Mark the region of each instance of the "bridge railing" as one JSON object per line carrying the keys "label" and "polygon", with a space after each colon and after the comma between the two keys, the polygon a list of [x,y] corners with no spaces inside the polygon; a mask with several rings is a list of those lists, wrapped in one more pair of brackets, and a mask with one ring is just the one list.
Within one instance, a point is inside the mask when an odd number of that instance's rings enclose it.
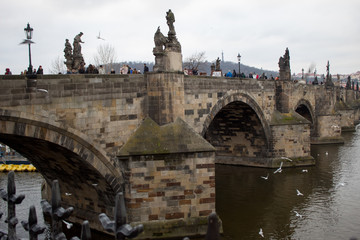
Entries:
{"label": "bridge railing", "polygon": [[[114,220],[112,220],[104,213],[99,214],[99,220],[106,231],[114,234],[116,240],[120,240],[137,237],[144,229],[143,224],[133,227],[127,223],[126,208],[123,193],[117,193],[115,201]],[[54,180],[52,183],[52,196],[51,203],[45,200],[40,201],[43,213],[51,217],[51,230],[50,239],[55,240],[68,240],[62,229],[63,222],[68,226],[73,225],[65,220],[72,214],[74,209],[71,207],[65,209],[61,207],[61,195],[58,180]],[[24,193],[17,196],[16,191],[14,172],[10,171],[8,175],[7,191],[3,189],[0,189],[0,197],[8,203],[8,215],[5,221],[8,225],[7,231],[0,229],[0,240],[18,240],[16,233],[16,226],[18,223],[15,210],[16,205],[21,204],[25,197]],[[42,226],[37,223],[37,216],[35,206],[30,206],[28,220],[20,221],[24,229],[29,232],[29,240],[37,240],[39,235],[45,232],[46,227]],[[216,240],[220,239],[218,218],[215,212],[208,217],[208,227],[205,240]],[[69,240],[91,240],[91,233],[89,223],[86,219],[82,224],[80,238],[76,237],[73,237]],[[0,220],[2,217],[4,213],[0,212]],[[186,236],[183,240],[190,240]]]}

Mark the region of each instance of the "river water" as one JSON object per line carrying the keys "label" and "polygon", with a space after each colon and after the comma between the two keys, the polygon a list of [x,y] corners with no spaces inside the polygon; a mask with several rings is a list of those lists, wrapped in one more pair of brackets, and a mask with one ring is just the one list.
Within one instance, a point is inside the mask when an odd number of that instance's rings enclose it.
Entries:
{"label": "river water", "polygon": [[[360,130],[354,133],[344,133],[345,145],[324,145],[312,146],[312,155],[316,160],[316,166],[310,167],[286,168],[280,173],[274,174],[274,169],[268,169],[220,165],[216,165],[216,204],[217,212],[223,223],[224,234],[222,239],[243,239],[247,240],[256,239],[325,239],[329,240],[348,239],[352,237],[360,238]],[[41,197],[40,190],[43,179],[39,173],[16,173],[15,177],[18,195],[20,193],[27,195],[22,204],[17,206],[17,216],[20,221],[27,218],[29,206],[35,204],[38,215],[39,224],[46,224],[41,213],[40,201]],[[5,201],[0,200],[0,211],[4,212],[4,216],[0,221],[0,229],[5,229],[4,217],[7,213]],[[0,188],[6,188],[7,173],[0,173]],[[27,237],[27,233],[22,228],[20,222],[17,229],[18,237]],[[109,238],[93,236],[93,239],[113,239]],[[258,235],[261,227],[264,237]],[[46,239],[46,233],[38,239]],[[261,178],[268,175],[268,180]],[[297,195],[298,190],[304,195]]]}

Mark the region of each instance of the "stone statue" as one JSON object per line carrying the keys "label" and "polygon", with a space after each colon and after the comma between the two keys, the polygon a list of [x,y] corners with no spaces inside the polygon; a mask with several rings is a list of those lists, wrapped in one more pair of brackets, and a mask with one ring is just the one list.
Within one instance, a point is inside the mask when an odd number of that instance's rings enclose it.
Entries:
{"label": "stone statue", "polygon": [[283,57],[280,57],[279,62],[279,66],[280,70],[287,70],[285,69],[290,68],[290,59],[289,52],[288,48],[286,48],[285,53]]}
{"label": "stone statue", "polygon": [[80,43],[85,43],[83,42],[82,42],[81,38],[83,34],[81,31],[79,34],[75,36],[73,44],[73,64],[72,69],[78,70],[80,67],[85,65],[85,64],[81,51],[81,47]]}
{"label": "stone statue", "polygon": [[80,43],[85,43],[81,41],[81,37],[83,34],[81,31],[79,34],[75,36],[73,44],[73,49],[68,39],[66,39],[64,51],[64,56],[66,60],[65,62],[64,62],[67,67],[68,70],[71,71],[73,70],[78,71],[80,67],[85,65],[84,59],[81,52],[81,47]]}
{"label": "stone statue", "polygon": [[158,28],[155,34],[154,33],[154,38],[155,46],[154,51],[163,51],[164,49],[165,44],[167,40],[165,36],[161,33],[160,28],[159,26]]}
{"label": "stone statue", "polygon": [[70,43],[68,39],[66,39],[64,52],[64,56],[66,61],[64,62],[67,67],[68,70],[71,70],[72,68],[73,59],[72,48]]}
{"label": "stone statue", "polygon": [[155,47],[153,49],[153,53],[155,56],[155,63],[153,67],[153,72],[164,71],[183,71],[182,66],[181,44],[179,42],[176,37],[176,34],[174,28],[175,17],[170,8],[166,15],[167,24],[169,27],[168,36],[166,37],[162,34],[159,26],[154,36]]}
{"label": "stone statue", "polygon": [[346,89],[351,89],[351,78],[352,77],[348,76],[346,85]]}
{"label": "stone statue", "polygon": [[221,61],[219,58],[219,56],[216,61],[215,71],[221,71],[220,65],[220,61]]}
{"label": "stone statue", "polygon": [[290,57],[288,48],[286,48],[285,53],[283,56],[279,58],[279,63],[278,61],[279,69],[279,80],[291,80],[291,76],[290,61]]}
{"label": "stone statue", "polygon": [[174,34],[174,35],[176,34],[175,31],[173,23],[175,22],[175,18],[173,13],[170,8],[169,11],[168,11],[166,16],[167,24],[169,27],[169,34]]}
{"label": "stone statue", "polygon": [[326,71],[327,73],[325,81],[325,86],[328,87],[333,87],[334,85],[333,81],[332,83],[332,78],[330,72],[330,65],[328,60],[326,67]]}
{"label": "stone statue", "polygon": [[81,52],[81,47],[80,43],[85,43],[81,41],[81,37],[83,34],[81,31],[79,34],[75,36],[73,44],[74,50],[73,49],[74,56],[78,56],[82,55]]}

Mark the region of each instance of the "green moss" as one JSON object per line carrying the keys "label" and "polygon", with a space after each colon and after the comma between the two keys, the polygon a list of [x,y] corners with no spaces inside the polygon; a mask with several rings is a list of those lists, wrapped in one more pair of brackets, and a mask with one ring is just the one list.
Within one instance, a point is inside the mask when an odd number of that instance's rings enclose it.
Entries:
{"label": "green moss", "polygon": [[179,118],[173,123],[162,126],[160,126],[151,119],[147,117],[143,122],[120,150],[117,156],[142,155],[165,154],[173,153],[198,152],[215,151],[214,147],[192,129],[189,125]]}
{"label": "green moss", "polygon": [[282,125],[301,124],[306,124],[310,123],[310,122],[296,112],[292,111],[288,113],[280,113],[280,112],[275,110],[272,116],[271,125]]}

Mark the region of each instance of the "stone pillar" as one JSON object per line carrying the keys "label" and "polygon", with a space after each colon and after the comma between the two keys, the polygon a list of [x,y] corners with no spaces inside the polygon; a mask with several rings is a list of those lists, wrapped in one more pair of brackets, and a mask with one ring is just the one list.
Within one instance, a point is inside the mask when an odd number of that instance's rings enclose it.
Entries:
{"label": "stone pillar", "polygon": [[174,122],[177,117],[184,119],[185,118],[184,107],[184,74],[176,72],[169,72],[157,73],[154,72],[146,74],[147,82],[148,116],[161,126],[168,123]]}
{"label": "stone pillar", "polygon": [[215,211],[215,149],[204,139],[182,120],[178,118],[174,123],[160,126],[149,118],[147,118],[122,148],[118,154],[119,162],[124,174],[124,193],[127,205],[128,220],[134,224],[144,224],[144,232],[137,239],[157,239],[182,238],[186,236],[205,235],[207,227],[207,216]]}
{"label": "stone pillar", "polygon": [[[314,165],[315,163],[314,159],[311,155],[310,148],[310,122],[297,113],[292,111],[289,113],[281,113],[276,110],[273,114],[272,119],[270,126],[271,130],[271,138],[270,151],[272,154],[273,161],[271,163],[269,167],[278,167],[280,162],[284,162],[284,166],[299,166]],[[289,158],[293,161],[285,161],[284,158]]]}
{"label": "stone pillar", "polygon": [[289,102],[289,92],[292,92],[286,87],[290,84],[288,82],[279,80],[281,81],[275,81],[275,106],[278,111],[282,113],[287,113],[290,111]]}
{"label": "stone pillar", "polygon": [[321,144],[344,143],[344,139],[341,135],[341,114],[329,114],[327,115],[318,115],[317,118],[317,127],[318,131],[317,133],[317,137],[313,138],[311,142],[313,144]]}

